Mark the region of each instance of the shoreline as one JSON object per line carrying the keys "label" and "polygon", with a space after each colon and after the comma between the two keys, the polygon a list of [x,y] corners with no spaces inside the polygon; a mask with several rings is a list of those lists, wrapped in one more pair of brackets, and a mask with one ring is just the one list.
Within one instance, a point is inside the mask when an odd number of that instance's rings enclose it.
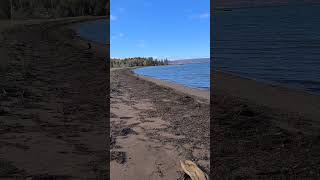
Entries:
{"label": "shoreline", "polygon": [[[313,93],[303,89],[298,89],[286,86],[285,84],[274,84],[270,82],[260,81],[253,78],[247,77],[232,73],[216,70],[213,71],[212,81],[212,84],[217,83],[220,85],[215,86],[215,89],[236,97],[249,101],[255,104],[282,111],[285,113],[294,114],[305,117],[311,120],[315,120],[317,121],[320,116],[320,95]],[[182,93],[208,100],[210,100],[210,90],[206,90],[198,88],[194,88],[173,82],[155,78],[134,73],[133,69],[142,68],[144,67],[135,67],[131,69],[132,75],[147,81],[149,81],[161,86],[170,88]],[[277,98],[263,98],[264,95],[275,95]],[[254,93],[248,89],[254,89],[258,90],[261,95]],[[290,105],[280,103],[280,101],[285,102],[290,102]],[[250,86],[247,88],[242,86]],[[213,78],[214,76],[219,78]]]}
{"label": "shoreline", "polygon": [[248,80],[252,81],[256,81],[258,84],[262,84],[275,87],[283,88],[288,90],[289,91],[295,91],[299,93],[310,94],[308,95],[316,96],[320,96],[320,93],[313,92],[306,89],[301,88],[287,85],[288,84],[283,83],[279,83],[266,80],[260,80],[252,77],[246,76],[239,74],[231,72],[229,72],[221,70],[214,70],[216,74],[217,73],[224,74],[228,76],[232,76],[237,77],[240,79]]}
{"label": "shoreline", "polygon": [[102,20],[104,20],[99,18],[95,20],[93,20],[82,22],[76,23],[72,25],[69,26],[74,32],[76,36],[79,40],[94,44],[104,46],[110,46],[110,40],[109,43],[106,44],[99,42],[88,39],[87,39],[83,37],[78,34],[77,30],[79,27],[77,26],[79,26],[84,23],[84,24],[88,22],[92,22]]}
{"label": "shoreline", "polygon": [[[4,41],[1,47],[7,55],[8,63],[5,71],[1,76],[0,84],[4,93],[0,96],[0,119],[2,123],[0,131],[3,137],[0,143],[0,163],[6,165],[1,168],[3,177],[34,177],[54,179],[59,178],[77,179],[86,178],[108,177],[106,169],[108,164],[106,160],[109,154],[105,150],[108,146],[106,142],[106,134],[107,128],[105,124],[108,116],[106,100],[106,92],[108,92],[107,72],[105,60],[109,52],[106,47],[94,44],[89,51],[87,43],[77,38],[69,27],[76,23],[102,18],[103,17],[85,17],[63,18],[47,20],[33,20],[8,22],[8,25],[2,33]],[[0,57],[6,57],[3,53]]]}
{"label": "shoreline", "polygon": [[188,87],[188,86],[180,84],[173,82],[155,78],[146,76],[140,75],[134,72],[133,69],[142,68],[144,67],[136,67],[132,69],[129,71],[133,74],[132,75],[146,81],[152,82],[162,87],[170,88],[178,92],[187,94],[192,96],[197,97],[209,102],[210,100],[210,91],[208,88],[208,90],[197,88]]}
{"label": "shoreline", "polygon": [[215,89],[219,91],[224,92],[230,95],[244,99],[256,104],[262,105],[272,109],[276,109],[284,112],[285,113],[297,114],[311,120],[318,121],[320,116],[320,96],[316,94],[313,94],[307,91],[292,88],[285,86],[260,81],[250,78],[231,73],[220,71],[214,71],[212,78],[213,84],[216,84]]}
{"label": "shoreline", "polygon": [[[212,79],[212,83],[214,87],[212,93],[216,92],[220,95],[223,94],[235,98],[239,98],[249,103],[266,108],[292,116],[300,117],[306,119],[314,124],[315,128],[320,127],[320,96],[304,90],[296,89],[285,86],[272,84],[267,82],[260,81],[250,78],[231,73],[220,71],[213,71]],[[210,91],[193,88],[182,85],[176,83],[154,78],[137,74],[130,70],[132,75],[146,81],[152,82],[160,86],[170,88],[176,90],[176,91],[207,100],[210,100]]]}

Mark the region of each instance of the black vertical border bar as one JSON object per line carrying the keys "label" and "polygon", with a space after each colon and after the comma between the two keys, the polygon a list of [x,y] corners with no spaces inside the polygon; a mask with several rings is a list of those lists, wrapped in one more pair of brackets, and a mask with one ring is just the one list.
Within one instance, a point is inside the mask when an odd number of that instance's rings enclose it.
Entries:
{"label": "black vertical border bar", "polygon": [[210,174],[209,172],[210,179],[213,179],[213,169],[214,159],[213,146],[212,141],[214,137],[215,137],[213,132],[214,118],[214,111],[213,102],[214,84],[214,48],[215,44],[214,42],[215,34],[215,30],[214,25],[216,24],[215,21],[214,12],[215,0],[210,0]]}
{"label": "black vertical border bar", "polygon": [[106,113],[106,141],[106,152],[107,156],[106,163],[106,177],[102,178],[109,180],[110,178],[110,6],[110,0],[106,0],[106,12],[107,10],[106,16],[107,24],[106,22],[107,30],[107,39],[107,47],[106,68],[106,76],[107,74],[106,81],[107,86],[106,89],[106,99],[105,103],[106,103],[105,107]]}

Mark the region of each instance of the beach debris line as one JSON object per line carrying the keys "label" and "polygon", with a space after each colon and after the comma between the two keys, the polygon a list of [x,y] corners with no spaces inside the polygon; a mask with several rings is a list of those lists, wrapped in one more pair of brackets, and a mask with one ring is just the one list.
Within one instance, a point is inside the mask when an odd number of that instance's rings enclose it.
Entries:
{"label": "beach debris line", "polygon": [[191,179],[192,180],[209,180],[209,179],[208,175],[201,170],[196,164],[189,160],[184,160],[186,161],[180,161],[181,166],[183,170]]}

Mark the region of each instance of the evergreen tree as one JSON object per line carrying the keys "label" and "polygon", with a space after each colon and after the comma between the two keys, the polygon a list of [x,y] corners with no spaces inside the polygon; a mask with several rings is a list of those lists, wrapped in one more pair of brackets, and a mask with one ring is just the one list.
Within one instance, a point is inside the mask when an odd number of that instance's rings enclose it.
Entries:
{"label": "evergreen tree", "polygon": [[147,66],[155,66],[168,65],[168,61],[167,60],[163,60],[155,59],[151,57],[146,58],[140,57],[136,57],[132,58],[116,59],[111,59],[110,65],[112,68],[127,67]]}

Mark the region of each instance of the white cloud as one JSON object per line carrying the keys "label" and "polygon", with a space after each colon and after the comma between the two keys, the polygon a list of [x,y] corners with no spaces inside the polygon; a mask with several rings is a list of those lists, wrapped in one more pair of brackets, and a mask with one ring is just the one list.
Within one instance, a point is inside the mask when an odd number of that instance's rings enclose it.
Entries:
{"label": "white cloud", "polygon": [[110,20],[113,21],[117,20],[118,19],[117,16],[111,15],[110,16]]}

